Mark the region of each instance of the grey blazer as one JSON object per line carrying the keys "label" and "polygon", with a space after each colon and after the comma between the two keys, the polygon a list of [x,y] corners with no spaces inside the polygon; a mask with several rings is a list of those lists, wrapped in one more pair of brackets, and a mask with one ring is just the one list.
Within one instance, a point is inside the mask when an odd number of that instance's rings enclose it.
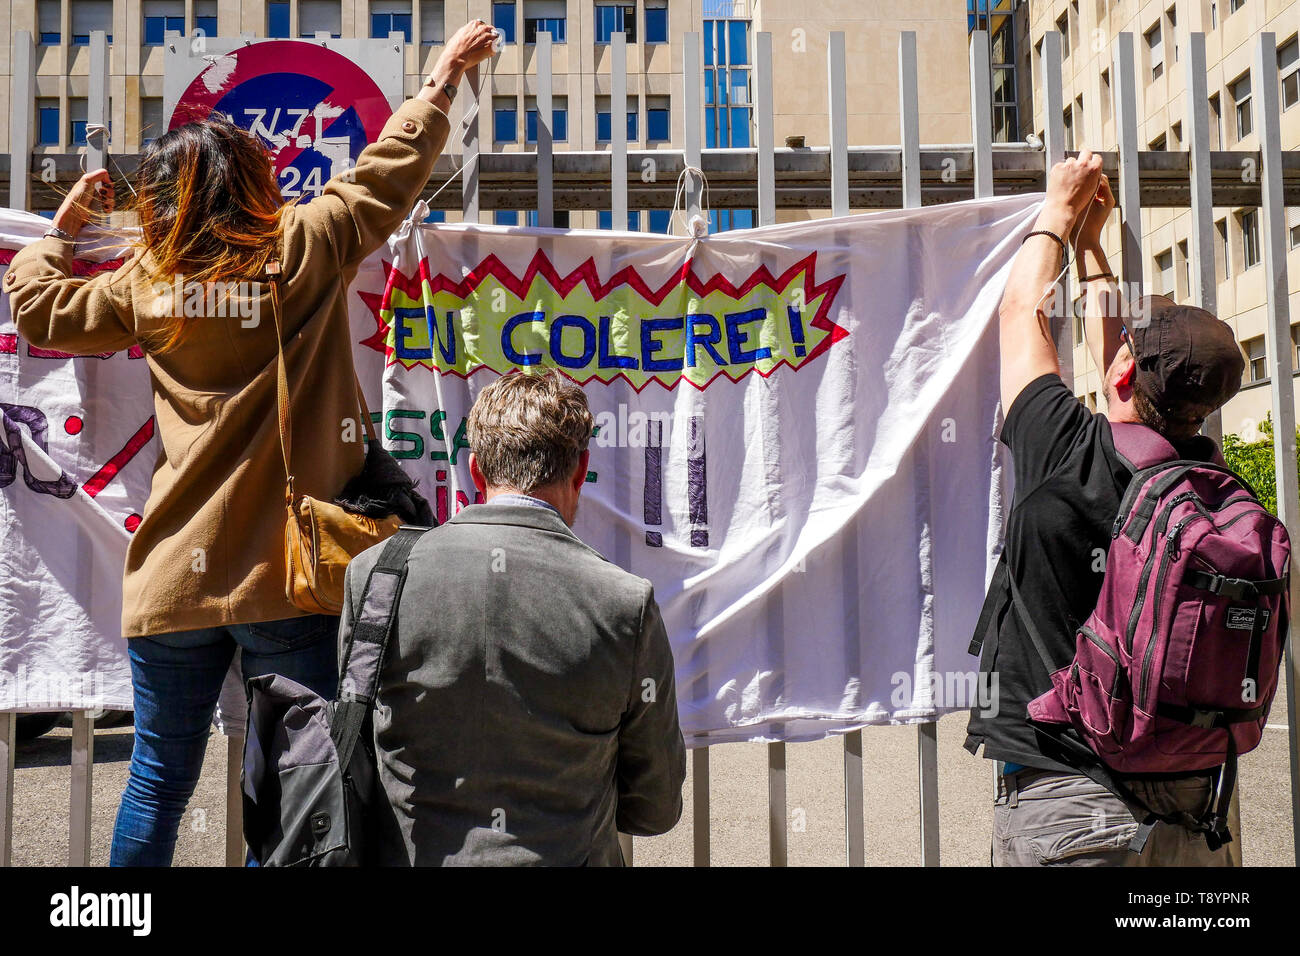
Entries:
{"label": "grey blazer", "polygon": [[[382,861],[388,865],[622,865],[617,831],[643,836],[670,830],[680,818],[686,753],[678,722],[672,653],[650,583],[616,567],[580,541],[554,511],[525,505],[471,505],[418,542],[408,561],[408,574],[382,673],[374,724],[380,780],[390,809],[381,822]],[[365,581],[380,551],[377,546],[357,556],[349,566],[339,645],[348,639]]]}

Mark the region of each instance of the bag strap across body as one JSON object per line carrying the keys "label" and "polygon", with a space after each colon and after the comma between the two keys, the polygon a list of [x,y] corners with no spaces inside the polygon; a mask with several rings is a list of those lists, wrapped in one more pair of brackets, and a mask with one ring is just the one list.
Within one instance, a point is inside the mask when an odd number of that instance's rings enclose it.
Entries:
{"label": "bag strap across body", "polygon": [[[276,334],[277,356],[277,421],[286,481],[286,503],[291,509],[295,498],[293,488],[294,478],[290,464],[291,436],[292,431],[290,414],[287,369],[284,357],[281,311],[281,272],[279,260],[272,260],[266,264],[266,274],[270,286],[273,318]],[[376,436],[367,403],[354,365],[354,385],[364,427],[369,441],[376,442]]]}
{"label": "bag strap across body", "polygon": [[403,526],[384,545],[375,564],[369,572],[359,603],[354,612],[355,622],[340,663],[340,682],[331,723],[331,735],[338,754],[340,768],[345,772],[377,693],[381,670],[407,575],[407,560],[414,545],[430,528]]}

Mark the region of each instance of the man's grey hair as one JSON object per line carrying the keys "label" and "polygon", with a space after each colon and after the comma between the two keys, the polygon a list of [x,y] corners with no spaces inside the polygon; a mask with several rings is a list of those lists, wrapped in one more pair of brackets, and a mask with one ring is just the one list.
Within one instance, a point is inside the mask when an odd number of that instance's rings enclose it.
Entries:
{"label": "man's grey hair", "polygon": [[594,423],[583,389],[552,369],[538,374],[511,373],[492,383],[479,394],[469,414],[467,423],[469,446],[488,485],[528,494],[537,489],[572,477],[582,452],[587,449]]}

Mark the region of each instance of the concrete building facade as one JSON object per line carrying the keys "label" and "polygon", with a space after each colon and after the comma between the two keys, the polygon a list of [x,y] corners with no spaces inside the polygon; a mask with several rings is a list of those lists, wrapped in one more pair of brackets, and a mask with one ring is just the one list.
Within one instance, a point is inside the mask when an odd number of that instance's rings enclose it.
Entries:
{"label": "concrete building facade", "polygon": [[[1139,150],[1185,150],[1189,108],[1183,52],[1190,32],[1205,33],[1211,150],[1258,150],[1260,141],[1254,123],[1250,70],[1260,32],[1276,35],[1282,148],[1300,149],[1300,61],[1297,57],[1300,0],[1030,0],[1029,5],[1034,77],[1041,75],[1042,37],[1053,29],[1062,33],[1064,123],[1067,149],[1088,148],[1112,151],[1117,148],[1115,112],[1112,102],[1113,38],[1124,31],[1135,35]],[[1248,360],[1241,393],[1223,409],[1223,430],[1250,436],[1271,407],[1265,355],[1265,288],[1260,214],[1255,208],[1214,208],[1214,248],[1219,316],[1232,324]],[[1142,210],[1143,276],[1146,290],[1190,302],[1193,267],[1190,263],[1192,220],[1190,211],[1175,209]],[[1300,208],[1286,209],[1293,366],[1300,368]],[[1104,403],[1100,378],[1092,366],[1076,329],[1075,391],[1093,409]],[[1034,128],[1041,137],[1045,125],[1043,90],[1034,90]],[[1106,237],[1113,269],[1119,269],[1119,230],[1113,224]]]}
{"label": "concrete building facade", "polygon": [[[959,10],[948,0],[915,0],[904,6],[879,0],[456,0],[0,0],[0,29],[31,31],[36,43],[36,153],[66,153],[83,145],[91,29],[109,32],[112,151],[134,153],[162,127],[165,34],[309,38],[321,31],[337,37],[385,37],[393,30],[404,34],[405,93],[413,95],[450,34],[468,19],[479,17],[502,28],[508,41],[483,81],[480,121],[481,148],[491,152],[535,149],[536,33],[552,33],[555,150],[606,149],[610,131],[609,33],[627,32],[629,148],[681,148],[683,140],[682,38],[687,32],[701,33],[705,74],[704,105],[705,147],[754,145],[753,68],[756,33],[769,30],[773,36],[775,142],[799,135],[809,147],[829,143],[826,49],[830,31],[846,32],[849,142],[854,145],[895,144],[899,139],[897,50],[900,30],[917,31],[922,142],[970,142],[966,39]],[[557,210],[557,225],[609,226],[607,213]],[[12,43],[0,51],[0,109],[8,116]],[[742,227],[753,223],[753,210],[719,211],[714,228]],[[666,212],[639,211],[633,224],[642,229],[666,229]],[[783,219],[827,214],[784,210]],[[0,129],[0,152],[8,148],[7,129]]]}

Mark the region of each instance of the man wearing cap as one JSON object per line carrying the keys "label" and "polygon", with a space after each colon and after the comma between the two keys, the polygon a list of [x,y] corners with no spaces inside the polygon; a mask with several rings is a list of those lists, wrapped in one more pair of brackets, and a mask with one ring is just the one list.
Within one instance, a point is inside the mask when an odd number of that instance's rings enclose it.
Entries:
{"label": "man wearing cap", "polygon": [[[1003,425],[1000,439],[1012,452],[1016,495],[1008,517],[1005,548],[1008,569],[1039,631],[1064,660],[1073,657],[1076,629],[1092,612],[1100,593],[1111,529],[1132,473],[1114,451],[1110,422],[1138,422],[1159,431],[1185,459],[1212,461],[1219,455],[1214,441],[1198,433],[1205,418],[1239,390],[1245,362],[1231,329],[1208,312],[1159,297],[1144,298],[1124,320],[1117,286],[1101,247],[1100,233],[1115,203],[1098,157],[1087,150],[1051,168],[1044,208],[1016,257],[999,310]],[[972,710],[966,747],[998,762],[992,855],[994,865],[1163,866],[1211,866],[1235,863],[1235,843],[1211,853],[1203,837],[1177,825],[1158,823],[1141,855],[1127,849],[1140,823],[1121,799],[1079,771],[1065,752],[1035,731],[1026,718],[1027,703],[1051,687],[1048,675],[1012,602],[1003,602],[983,637],[980,675],[997,674],[997,709]],[[1056,280],[1068,268],[1070,248],[1085,299],[1085,333],[1089,352],[1103,382],[1106,414],[1090,413],[1062,380],[1048,314]],[[1211,777],[1190,775],[1173,779],[1141,781],[1142,792],[1165,810],[1200,812],[1211,798]]]}

